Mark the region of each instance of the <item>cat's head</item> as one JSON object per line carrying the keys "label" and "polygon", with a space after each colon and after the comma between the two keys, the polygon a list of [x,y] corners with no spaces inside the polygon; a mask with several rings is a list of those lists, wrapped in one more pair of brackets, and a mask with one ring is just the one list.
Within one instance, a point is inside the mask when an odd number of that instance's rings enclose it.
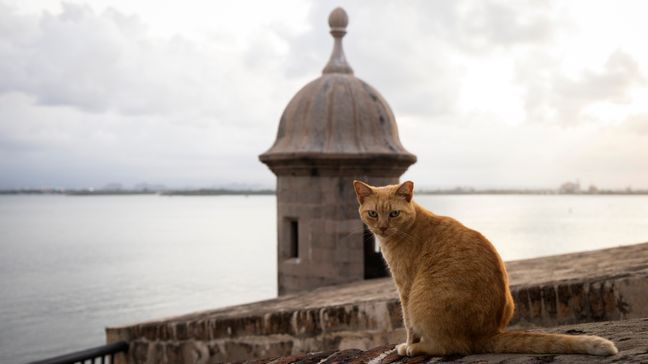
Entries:
{"label": "cat's head", "polygon": [[399,185],[390,185],[382,187],[375,187],[357,180],[353,182],[357,198],[360,205],[359,210],[360,218],[369,228],[373,233],[381,237],[388,237],[409,226],[412,224],[416,216],[414,205],[412,201],[413,191],[413,182],[407,181]]}

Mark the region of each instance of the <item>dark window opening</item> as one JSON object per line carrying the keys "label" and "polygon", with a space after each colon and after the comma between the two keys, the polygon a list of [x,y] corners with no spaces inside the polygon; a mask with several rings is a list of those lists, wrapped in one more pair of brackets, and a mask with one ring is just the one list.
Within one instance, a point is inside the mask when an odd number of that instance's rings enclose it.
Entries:
{"label": "dark window opening", "polygon": [[288,220],[289,236],[289,249],[288,253],[290,258],[299,258],[299,234],[298,221],[295,219]]}
{"label": "dark window opening", "polygon": [[379,246],[373,234],[364,226],[363,238],[364,256],[364,279],[368,279],[388,277],[389,273],[384,260],[380,252]]}

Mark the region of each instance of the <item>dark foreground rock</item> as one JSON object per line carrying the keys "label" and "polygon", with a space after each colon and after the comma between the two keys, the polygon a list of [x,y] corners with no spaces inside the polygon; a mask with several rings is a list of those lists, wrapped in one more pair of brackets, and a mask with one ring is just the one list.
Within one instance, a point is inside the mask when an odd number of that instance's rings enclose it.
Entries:
{"label": "dark foreground rock", "polygon": [[360,364],[365,363],[373,364],[404,363],[439,363],[443,362],[464,363],[504,363],[508,364],[521,363],[537,364],[544,363],[648,363],[648,318],[562,326],[541,331],[578,335],[598,335],[614,341],[620,351],[616,356],[602,357],[587,355],[571,355],[507,354],[485,354],[464,356],[458,355],[443,357],[436,357],[420,356],[411,358],[399,356],[391,345],[382,346],[366,351],[354,349],[303,354],[297,354],[291,356],[244,362],[259,364],[319,363],[323,364],[344,363]]}

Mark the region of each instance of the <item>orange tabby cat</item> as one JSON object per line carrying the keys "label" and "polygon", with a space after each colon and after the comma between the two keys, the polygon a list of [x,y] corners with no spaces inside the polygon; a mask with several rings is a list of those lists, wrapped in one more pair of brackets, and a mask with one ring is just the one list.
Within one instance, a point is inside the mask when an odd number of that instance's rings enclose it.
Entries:
{"label": "orange tabby cat", "polygon": [[354,180],[354,186],[360,206],[359,211],[362,220],[380,240],[382,253],[388,264],[400,296],[407,341],[396,346],[400,355],[414,356],[420,354],[436,355],[482,353],[584,353],[598,355],[613,355],[619,351],[611,341],[595,336],[575,336],[545,333],[519,332],[506,332],[506,327],[514,312],[514,304],[509,288],[505,266],[492,244],[478,232],[468,228],[452,218],[433,214],[413,201],[413,183],[408,181],[396,186],[375,187]]}

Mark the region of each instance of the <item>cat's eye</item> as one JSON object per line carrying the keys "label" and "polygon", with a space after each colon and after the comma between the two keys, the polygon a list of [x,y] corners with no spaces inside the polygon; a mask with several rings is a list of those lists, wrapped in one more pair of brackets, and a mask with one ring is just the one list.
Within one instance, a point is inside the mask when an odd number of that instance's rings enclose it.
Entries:
{"label": "cat's eye", "polygon": [[390,211],[389,216],[389,217],[394,218],[399,216],[400,215],[400,211],[398,210],[392,210],[394,211]]}
{"label": "cat's eye", "polygon": [[377,212],[373,210],[369,210],[368,212],[368,216],[372,218],[374,218],[378,217],[378,213]]}

